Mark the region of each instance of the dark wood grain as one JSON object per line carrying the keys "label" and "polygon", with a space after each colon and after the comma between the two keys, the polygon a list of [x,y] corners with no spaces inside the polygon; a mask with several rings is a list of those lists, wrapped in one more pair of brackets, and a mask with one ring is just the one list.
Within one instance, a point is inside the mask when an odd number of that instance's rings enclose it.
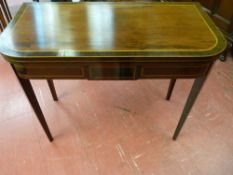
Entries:
{"label": "dark wood grain", "polygon": [[[6,42],[0,42],[0,50],[10,62],[30,61],[28,60],[40,61],[42,56],[46,61],[64,59],[64,57],[79,57],[83,56],[81,60],[93,60],[93,57],[121,56],[132,57],[138,56],[147,57],[209,57],[221,53],[225,48],[226,43],[223,37],[219,31],[197,3],[129,3],[90,3],[34,3],[24,4],[7,30],[1,35],[0,39]],[[50,17],[46,14],[51,13]]]}

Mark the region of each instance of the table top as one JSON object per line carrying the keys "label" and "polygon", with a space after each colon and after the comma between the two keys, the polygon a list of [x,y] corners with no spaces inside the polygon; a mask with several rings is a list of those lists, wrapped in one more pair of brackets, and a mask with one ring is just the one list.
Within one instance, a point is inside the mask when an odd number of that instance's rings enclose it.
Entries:
{"label": "table top", "polygon": [[226,47],[226,42],[223,36],[219,30],[201,8],[200,3],[151,3],[129,2],[125,3],[95,2],[87,3],[25,3],[18,12],[16,16],[0,36],[0,52],[7,57],[11,57],[18,61],[25,60],[28,58],[36,58],[34,59],[53,57],[81,57],[85,58],[98,57],[182,57],[210,57],[221,53]]}

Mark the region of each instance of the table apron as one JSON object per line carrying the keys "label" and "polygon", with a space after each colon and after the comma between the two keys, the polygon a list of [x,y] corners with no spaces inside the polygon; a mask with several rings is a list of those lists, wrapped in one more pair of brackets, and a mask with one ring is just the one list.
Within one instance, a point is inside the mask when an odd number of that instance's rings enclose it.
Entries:
{"label": "table apron", "polygon": [[18,74],[21,78],[30,79],[44,79],[48,78],[55,79],[78,79],[101,80],[134,80],[138,79],[159,78],[194,78],[199,77],[205,75],[208,71],[212,62],[168,62],[170,63],[162,62],[152,62],[148,63],[132,62],[128,62],[120,63],[122,62],[100,63],[85,63],[70,62],[66,63],[19,63],[13,64]]}

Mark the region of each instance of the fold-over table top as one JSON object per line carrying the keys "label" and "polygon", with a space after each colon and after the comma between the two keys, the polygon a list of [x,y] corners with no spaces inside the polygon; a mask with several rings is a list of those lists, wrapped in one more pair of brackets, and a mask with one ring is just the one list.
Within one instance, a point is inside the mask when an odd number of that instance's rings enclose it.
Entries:
{"label": "fold-over table top", "polygon": [[0,52],[7,57],[18,59],[27,59],[27,57],[38,59],[44,57],[83,57],[83,59],[93,57],[188,57],[208,57],[216,55],[223,51],[226,46],[226,42],[224,38],[217,28],[198,3],[149,3],[129,2],[125,3],[93,2],[88,3],[25,3],[7,28],[0,36]]}

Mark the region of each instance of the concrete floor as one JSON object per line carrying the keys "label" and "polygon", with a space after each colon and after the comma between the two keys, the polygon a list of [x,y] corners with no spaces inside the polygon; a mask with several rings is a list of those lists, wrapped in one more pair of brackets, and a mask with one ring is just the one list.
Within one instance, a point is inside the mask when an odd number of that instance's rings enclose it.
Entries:
{"label": "concrete floor", "polygon": [[229,56],[226,62],[217,61],[210,74],[177,141],[172,141],[171,137],[176,126],[191,86],[194,80],[178,80],[171,101],[166,101],[165,97],[169,81],[165,80],[112,81],[62,80],[54,80],[59,99],[58,103],[53,101],[45,80],[33,80],[32,83],[38,99],[51,131],[55,139],[52,143],[48,141],[8,63],[0,56],[0,175],[73,175],[132,175],[233,175],[233,59]]}
{"label": "concrete floor", "polygon": [[53,101],[45,80],[33,80],[32,82],[40,104],[55,140],[51,144],[47,139],[9,65],[1,57],[0,62],[0,164],[0,175],[30,174],[47,175],[70,175],[74,174],[91,175],[107,175],[112,174],[121,175],[140,174],[151,175],[166,175],[170,174],[177,175],[233,175],[233,141],[232,137],[233,129],[233,60],[229,56],[226,62],[216,62],[177,141],[172,141],[171,137],[175,128],[193,80],[178,80],[174,93],[170,102],[164,100],[169,81],[165,80],[114,81],[61,80],[55,80],[55,84],[59,98],[59,102]]}

